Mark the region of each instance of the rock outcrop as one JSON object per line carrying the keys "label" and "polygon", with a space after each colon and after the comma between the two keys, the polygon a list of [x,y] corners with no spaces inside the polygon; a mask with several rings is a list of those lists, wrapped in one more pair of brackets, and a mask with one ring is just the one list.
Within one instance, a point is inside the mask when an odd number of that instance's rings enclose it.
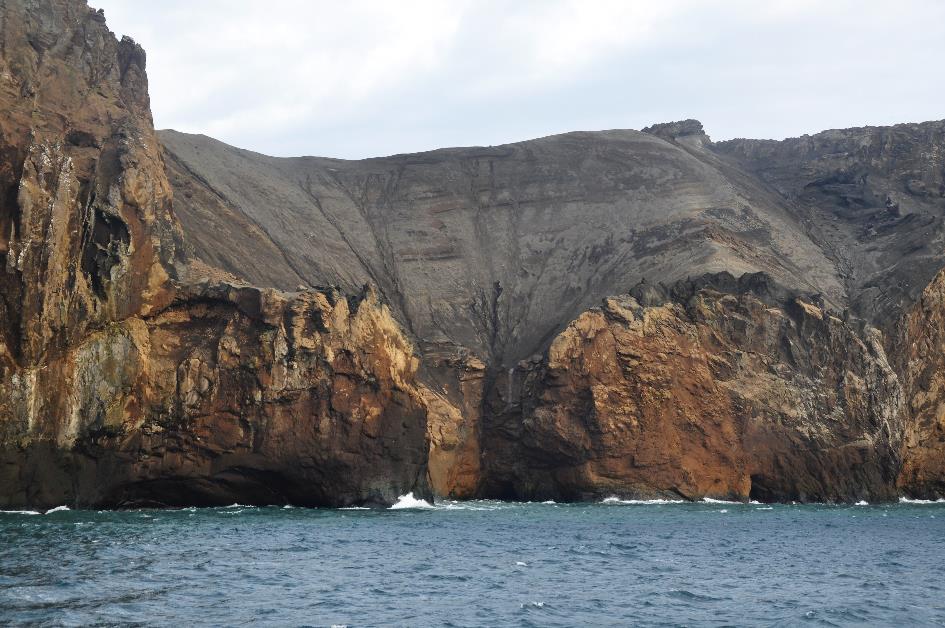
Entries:
{"label": "rock outcrop", "polygon": [[895,326],[902,315],[917,299],[945,262],[945,121],[834,130],[779,142],[762,140],[734,140],[713,145],[713,150],[736,160],[739,167],[757,176],[789,202],[810,235],[834,262],[851,310],[887,329]]}
{"label": "rock outcrop", "polygon": [[924,291],[919,301],[906,316],[898,337],[897,368],[903,375],[905,402],[902,411],[905,430],[902,454],[903,464],[899,480],[900,489],[905,494],[922,499],[945,499],[945,374],[945,272],[940,272]]}
{"label": "rock outcrop", "polygon": [[[850,325],[806,299],[795,297],[778,304],[766,303],[751,292],[720,291],[709,282],[693,291],[693,285],[666,290],[677,298],[644,307],[631,295],[606,299],[601,307],[583,313],[552,341],[545,363],[522,374],[521,392],[509,400],[503,426],[507,451],[486,456],[488,491],[545,499],[561,495],[575,500],[617,495],[638,498],[698,498],[820,501],[885,500],[894,498],[901,435],[898,430],[899,388],[897,377],[887,363],[879,332],[864,324]],[[731,276],[722,276],[722,287],[736,283]]]}
{"label": "rock outcrop", "polygon": [[414,375],[418,366],[413,347],[374,292],[317,290],[288,293],[227,282],[227,275],[188,258],[149,113],[144,51],[127,38],[118,43],[105,26],[103,15],[74,0],[12,2],[1,5],[0,164],[0,261],[0,507],[72,505],[275,503],[326,504],[389,503],[408,490],[427,495],[426,408]]}
{"label": "rock outcrop", "polygon": [[223,284],[183,288],[169,306],[147,317],[132,317],[98,330],[55,360],[13,371],[0,385],[8,402],[0,411],[4,448],[0,449],[0,486],[19,488],[2,496],[10,504],[68,504],[106,506],[259,503],[342,505],[391,502],[410,489],[426,495],[426,409],[414,377],[419,362],[388,311],[370,291],[357,300],[315,291],[293,294]]}
{"label": "rock outcrop", "polygon": [[210,138],[152,129],[143,50],[130,39],[116,40],[98,13],[79,0],[9,1],[0,10],[0,507],[287,503],[311,505],[385,504],[399,495],[591,500],[606,496],[825,501],[945,496],[945,429],[942,398],[945,337],[945,122],[833,131],[783,141],[737,140],[714,143],[697,120],[657,124],[645,129],[566,134],[503,146],[452,149],[358,161],[310,157],[279,159],[231,147]]}

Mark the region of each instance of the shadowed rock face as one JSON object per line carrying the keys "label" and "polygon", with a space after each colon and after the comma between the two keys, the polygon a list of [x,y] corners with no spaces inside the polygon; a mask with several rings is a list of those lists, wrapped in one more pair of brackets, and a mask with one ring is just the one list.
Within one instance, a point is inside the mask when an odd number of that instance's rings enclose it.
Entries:
{"label": "shadowed rock face", "polygon": [[899,479],[900,488],[905,492],[918,498],[933,499],[945,498],[945,474],[942,469],[945,458],[945,353],[942,349],[945,344],[945,273],[940,272],[923,292],[919,300],[906,317],[899,331],[898,344],[901,348],[896,354],[897,368],[902,375],[905,400],[902,412],[905,427],[902,470]]}
{"label": "shadowed rock face", "polygon": [[889,500],[900,494],[945,497],[942,294],[945,122],[834,131],[779,142],[744,140],[713,143],[694,119],[643,129],[568,134],[498,147],[462,148],[358,161],[266,157],[201,136],[152,131],[143,51],[129,39],[117,43],[98,14],[77,0],[12,1],[0,9],[0,506],[269,503],[326,504],[389,503],[402,493],[541,499],[589,499],[604,496],[800,500]]}
{"label": "shadowed rock face", "polygon": [[734,140],[713,145],[713,150],[734,157],[741,167],[755,175],[791,202],[794,213],[835,264],[853,311],[884,326],[892,325],[919,296],[945,262],[945,121],[923,123],[835,130],[778,142],[759,140]]}

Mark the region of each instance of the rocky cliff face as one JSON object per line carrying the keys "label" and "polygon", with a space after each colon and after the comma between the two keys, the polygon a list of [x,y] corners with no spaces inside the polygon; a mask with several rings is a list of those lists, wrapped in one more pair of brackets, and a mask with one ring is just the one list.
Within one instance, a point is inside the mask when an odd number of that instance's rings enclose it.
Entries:
{"label": "rocky cliff face", "polygon": [[0,507],[31,505],[221,504],[236,501],[315,504],[387,503],[410,489],[426,495],[426,409],[414,375],[418,365],[412,347],[373,292],[351,292],[348,298],[331,290],[287,293],[228,282],[226,274],[188,259],[149,113],[144,52],[128,38],[118,43],[104,25],[103,15],[74,0],[39,3],[12,2],[1,5],[0,164],[0,262]]}
{"label": "rocky cliff face", "polygon": [[584,312],[553,340],[545,362],[521,374],[522,392],[511,399],[501,427],[508,452],[487,455],[490,489],[544,499],[561,494],[576,500],[617,494],[632,497],[835,501],[894,498],[901,435],[896,422],[900,395],[897,379],[886,360],[879,332],[865,325],[851,326],[817,305],[797,296],[781,301],[762,300],[750,290],[763,276],[745,276],[741,282],[725,274],[677,285],[664,296],[659,289],[636,288],[631,295],[606,299],[601,307]]}
{"label": "rocky cliff face", "polygon": [[735,159],[740,167],[759,177],[791,203],[808,232],[834,263],[845,288],[850,307],[857,313],[884,326],[895,324],[904,311],[910,307],[945,263],[945,121],[837,130],[777,142],[758,140],[734,140],[717,144],[712,149]]}
{"label": "rocky cliff face", "polygon": [[899,480],[900,489],[907,494],[926,499],[945,499],[945,474],[942,469],[945,458],[945,353],[942,349],[945,338],[945,273],[939,273],[924,291],[919,301],[906,316],[898,337],[897,368],[903,375],[903,385],[906,395],[902,411],[905,428],[903,447],[903,465]]}
{"label": "rocky cliff face", "polygon": [[200,136],[152,131],[143,51],[128,38],[118,43],[104,25],[104,17],[77,0],[11,1],[0,12],[0,506],[268,503],[329,504],[388,503],[407,491],[462,497],[589,499],[604,496],[811,500],[888,500],[900,495],[945,496],[945,433],[940,416],[945,202],[945,122],[835,131],[779,142],[744,140],[714,143],[694,119],[623,132],[573,133],[499,147],[453,149],[359,161],[266,157]]}

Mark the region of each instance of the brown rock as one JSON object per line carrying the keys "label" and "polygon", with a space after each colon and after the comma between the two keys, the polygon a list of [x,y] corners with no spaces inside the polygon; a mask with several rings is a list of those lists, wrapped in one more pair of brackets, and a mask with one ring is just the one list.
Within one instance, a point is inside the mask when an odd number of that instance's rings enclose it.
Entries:
{"label": "brown rock", "polygon": [[426,414],[414,350],[387,309],[370,290],[350,300],[331,289],[290,294],[226,282],[227,274],[187,261],[148,107],[144,51],[127,38],[117,43],[99,14],[77,0],[52,0],[43,3],[5,2],[0,7],[0,104],[0,203],[0,256],[0,507],[74,505],[277,503],[323,504],[389,503],[409,491],[428,496]]}
{"label": "brown rock", "polygon": [[945,499],[945,350],[945,273],[940,273],[924,291],[919,301],[904,319],[899,340],[900,351],[897,356],[898,368],[903,374],[903,388],[905,392],[905,403],[903,409],[903,422],[905,426],[902,454],[903,466],[898,480],[901,490],[908,496],[926,499]]}
{"label": "brown rock", "polygon": [[526,376],[520,413],[507,412],[505,433],[514,435],[502,444],[498,435],[486,439],[487,451],[485,469],[486,493],[532,499],[563,497],[578,499],[616,495],[640,498],[665,497],[821,501],[894,498],[900,433],[894,432],[899,404],[898,382],[878,341],[862,342],[855,330],[817,306],[796,298],[781,307],[770,307],[751,294],[728,294],[702,289],[687,302],[642,308],[631,296],[606,299],[602,307],[583,313],[553,340],[544,366]]}

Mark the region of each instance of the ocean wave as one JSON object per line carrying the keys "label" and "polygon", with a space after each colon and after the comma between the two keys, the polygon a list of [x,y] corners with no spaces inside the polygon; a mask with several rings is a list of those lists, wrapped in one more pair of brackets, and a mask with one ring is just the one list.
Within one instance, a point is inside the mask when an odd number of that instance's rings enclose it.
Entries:
{"label": "ocean wave", "polygon": [[715,504],[741,505],[744,502],[725,500],[721,500],[708,497],[703,497],[702,503]]}
{"label": "ocean wave", "polygon": [[945,503],[945,499],[940,498],[936,500],[916,499],[905,497],[899,497],[899,504],[914,504],[920,505],[937,504],[941,504]]}
{"label": "ocean wave", "polygon": [[395,504],[390,507],[391,510],[406,509],[435,509],[434,505],[427,501],[422,499],[418,499],[414,497],[413,492],[408,493],[400,496]]}
{"label": "ocean wave", "polygon": [[636,499],[623,499],[613,496],[604,499],[599,503],[611,505],[653,505],[672,504],[687,503],[686,500],[652,499],[646,499],[642,500]]}
{"label": "ocean wave", "polygon": [[52,513],[71,510],[68,506],[62,505],[61,505],[48,510],[43,514],[47,514],[47,515]]}
{"label": "ocean wave", "polygon": [[0,510],[0,514],[6,514],[29,515],[38,515],[42,514],[41,512],[32,510]]}
{"label": "ocean wave", "polygon": [[471,500],[467,501],[448,500],[444,501],[439,501],[435,502],[435,508],[439,510],[478,511],[492,511],[501,509],[502,508],[513,507],[518,503],[512,502],[502,502],[487,500]]}

